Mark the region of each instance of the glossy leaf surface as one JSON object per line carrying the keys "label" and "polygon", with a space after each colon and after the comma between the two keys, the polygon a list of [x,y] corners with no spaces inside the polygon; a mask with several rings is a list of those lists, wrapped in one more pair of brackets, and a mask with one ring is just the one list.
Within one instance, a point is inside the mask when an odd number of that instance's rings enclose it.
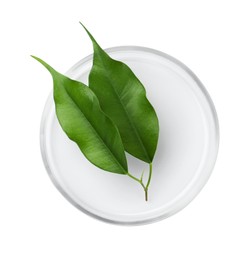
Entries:
{"label": "glossy leaf surface", "polygon": [[145,88],[129,67],[122,62],[112,59],[98,44],[88,30],[84,27],[92,41],[94,50],[93,66],[89,76],[89,86],[99,99],[102,110],[111,118],[118,128],[126,151],[136,157],[148,163],[152,162],[157,146],[159,131],[158,119],[154,109],[147,98]]}
{"label": "glossy leaf surface", "polygon": [[69,138],[75,142],[76,142],[82,152],[90,162],[102,169],[108,171],[121,174],[127,174],[128,170],[124,149],[118,129],[114,124],[105,114],[101,109],[97,98],[93,92],[86,86],[82,83],[71,79],[59,73],[42,60],[36,57],[33,57],[46,67],[53,77],[54,89],[54,99],[56,108],[56,112],[60,125]]}

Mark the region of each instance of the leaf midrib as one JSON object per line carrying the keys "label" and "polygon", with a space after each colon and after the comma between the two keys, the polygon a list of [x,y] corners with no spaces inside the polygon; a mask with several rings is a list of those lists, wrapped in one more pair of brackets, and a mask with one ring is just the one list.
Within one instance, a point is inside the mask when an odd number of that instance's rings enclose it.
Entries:
{"label": "leaf midrib", "polygon": [[[128,114],[126,109],[122,102],[122,100],[121,98],[112,84],[110,78],[111,80],[111,78],[107,69],[106,70],[105,68],[106,72],[107,79],[111,86],[114,91],[115,95],[117,96],[124,111],[130,124],[136,135],[139,142],[140,143],[143,150],[148,159],[149,159],[151,163],[152,161],[149,156],[145,147],[142,139],[140,135],[138,130],[135,126]],[[98,55],[101,61],[104,66],[105,67],[106,67],[103,60],[102,59],[100,55]],[[110,56],[109,58],[111,59]]]}
{"label": "leaf midrib", "polygon": [[[76,103],[70,94],[66,89],[67,88],[63,88],[65,89],[65,91],[69,97],[72,101],[73,105],[77,108],[76,109],[80,111],[80,112],[87,121],[88,122],[90,126],[93,131],[102,142],[104,145],[106,149],[110,154],[113,158],[123,171],[124,173],[128,173],[127,172],[123,167],[118,161],[111,150],[109,148],[104,141],[100,135],[95,129],[88,118],[85,116],[83,112],[80,108]],[[104,113],[103,111],[100,112]]]}

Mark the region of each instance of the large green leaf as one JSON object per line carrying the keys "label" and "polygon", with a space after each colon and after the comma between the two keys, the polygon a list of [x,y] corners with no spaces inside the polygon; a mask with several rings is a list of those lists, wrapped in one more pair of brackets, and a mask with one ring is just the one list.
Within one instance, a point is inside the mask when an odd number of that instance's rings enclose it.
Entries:
{"label": "large green leaf", "polygon": [[83,26],[87,32],[93,43],[94,51],[93,66],[89,78],[89,86],[99,99],[102,110],[111,118],[118,128],[126,151],[136,157],[148,163],[152,162],[157,146],[159,131],[158,119],[154,109],[147,98],[145,88],[129,67],[125,64],[119,61],[112,59],[99,45],[87,29]]}
{"label": "large green leaf", "polygon": [[56,113],[59,121],[62,128],[70,139],[76,142],[82,152],[90,162],[102,169],[108,171],[121,174],[127,174],[128,170],[124,149],[118,129],[108,117],[104,113],[101,109],[97,98],[93,92],[86,86],[82,83],[71,79],[59,73],[42,60],[36,57],[33,57],[46,67],[53,77],[54,87],[54,97],[56,109]]}

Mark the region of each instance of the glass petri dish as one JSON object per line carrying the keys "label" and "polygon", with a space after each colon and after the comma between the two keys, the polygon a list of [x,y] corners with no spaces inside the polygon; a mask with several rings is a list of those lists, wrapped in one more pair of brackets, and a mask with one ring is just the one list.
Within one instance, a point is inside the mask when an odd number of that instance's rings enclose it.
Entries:
{"label": "glass petri dish", "polygon": [[[126,225],[135,225],[151,223],[169,217],[184,208],[200,191],[206,183],[213,169],[217,157],[219,138],[219,130],[216,112],[213,104],[206,90],[194,73],[183,64],[169,55],[149,48],[128,46],[105,49],[112,58],[126,62],[145,86],[148,98],[155,109],[159,119],[160,129],[159,142],[153,164],[153,175],[149,190],[149,199],[147,203],[144,199],[144,193],[142,187],[128,176],[106,172],[92,165],[82,154],[76,144],[69,139],[62,130],[57,119],[52,94],[48,97],[42,117],[40,138],[41,144],[41,151],[45,167],[53,183],[66,199],[83,212],[97,219],[110,223]],[[66,73],[70,77],[88,84],[88,77],[92,64],[92,54],[77,63]],[[148,165],[127,154],[130,172],[139,177],[144,169],[148,174]]]}

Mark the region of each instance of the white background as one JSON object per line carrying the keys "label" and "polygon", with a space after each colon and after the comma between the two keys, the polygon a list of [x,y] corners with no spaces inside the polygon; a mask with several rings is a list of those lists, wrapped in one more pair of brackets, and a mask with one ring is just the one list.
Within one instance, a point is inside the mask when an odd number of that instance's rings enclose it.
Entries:
{"label": "white background", "polygon": [[[0,117],[1,121],[0,144],[1,157],[0,168],[0,259],[6,260],[13,259],[121,259],[177,259],[247,259],[247,116],[247,12],[246,1],[234,0],[180,1],[176,0],[166,1],[102,0],[72,1],[44,1],[14,0],[0,2],[0,90]],[[52,82],[50,76],[37,62],[30,58],[30,53],[39,56],[55,67],[59,71],[64,72],[80,59],[92,52],[91,43],[77,21],[82,21],[91,31],[104,48],[121,45],[139,45],[161,50],[179,59],[194,71],[207,88],[215,104],[219,117],[221,136],[219,155],[213,174],[205,187],[192,203],[176,215],[155,224],[136,227],[125,227],[106,224],[90,218],[77,210],[64,199],[50,181],[42,163],[39,147],[39,128],[42,111],[48,94],[52,88]]]}

